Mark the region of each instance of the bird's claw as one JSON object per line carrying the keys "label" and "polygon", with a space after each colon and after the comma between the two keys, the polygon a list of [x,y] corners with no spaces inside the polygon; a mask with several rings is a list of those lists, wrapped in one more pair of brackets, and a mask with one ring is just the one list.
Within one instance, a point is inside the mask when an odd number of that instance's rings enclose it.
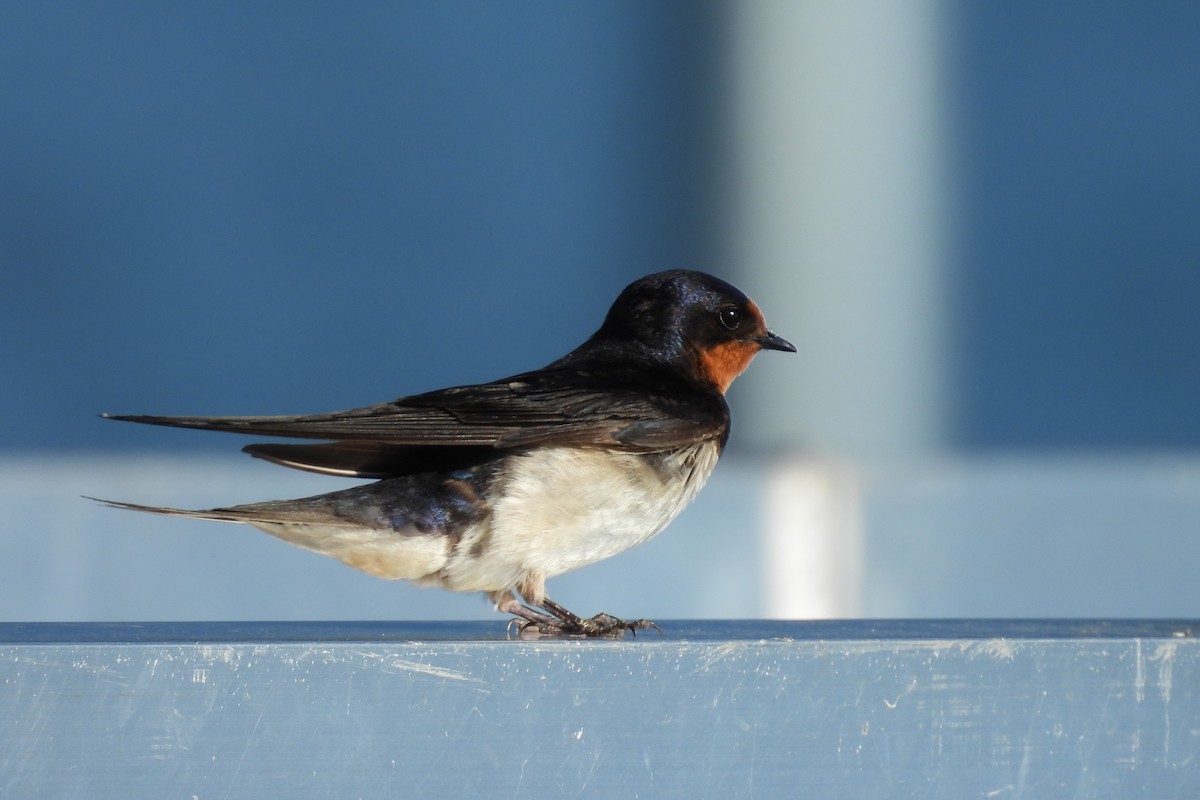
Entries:
{"label": "bird's claw", "polygon": [[589,618],[574,617],[565,619],[551,618],[535,620],[516,618],[510,621],[510,629],[516,625],[519,639],[526,640],[545,638],[597,638],[620,639],[628,633],[635,637],[639,630],[653,629],[662,634],[662,628],[652,621],[641,619],[627,621],[605,613],[601,613]]}

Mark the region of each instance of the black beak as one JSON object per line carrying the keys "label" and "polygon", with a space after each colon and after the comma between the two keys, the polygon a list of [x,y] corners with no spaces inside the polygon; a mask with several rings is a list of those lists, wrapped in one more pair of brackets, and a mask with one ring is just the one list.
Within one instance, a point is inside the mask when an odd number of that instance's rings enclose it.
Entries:
{"label": "black beak", "polygon": [[796,352],[795,346],[781,337],[768,330],[764,336],[757,337],[755,340],[763,349],[768,349],[789,352]]}

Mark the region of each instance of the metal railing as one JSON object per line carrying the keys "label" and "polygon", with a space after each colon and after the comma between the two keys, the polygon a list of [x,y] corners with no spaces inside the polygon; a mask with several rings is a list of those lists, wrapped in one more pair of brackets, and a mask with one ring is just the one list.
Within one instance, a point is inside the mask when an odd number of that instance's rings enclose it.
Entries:
{"label": "metal railing", "polygon": [[1200,623],[1163,621],[1045,621],[663,622],[664,636],[649,632],[625,641],[519,641],[507,639],[502,621],[483,623],[292,623],[0,624],[0,797],[472,797],[812,797],[817,798],[1200,797]]}

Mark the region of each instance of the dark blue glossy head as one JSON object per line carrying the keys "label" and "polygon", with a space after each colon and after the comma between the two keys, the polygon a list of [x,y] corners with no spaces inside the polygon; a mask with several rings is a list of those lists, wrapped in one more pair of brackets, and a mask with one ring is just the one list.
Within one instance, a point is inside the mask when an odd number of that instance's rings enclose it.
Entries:
{"label": "dark blue glossy head", "polygon": [[793,346],[767,329],[763,316],[755,303],[739,290],[723,280],[699,271],[675,270],[648,275],[627,286],[612,305],[603,324],[591,340],[572,355],[602,356],[671,364],[698,373],[698,377],[716,384],[723,390],[761,349],[774,349],[795,352]]}

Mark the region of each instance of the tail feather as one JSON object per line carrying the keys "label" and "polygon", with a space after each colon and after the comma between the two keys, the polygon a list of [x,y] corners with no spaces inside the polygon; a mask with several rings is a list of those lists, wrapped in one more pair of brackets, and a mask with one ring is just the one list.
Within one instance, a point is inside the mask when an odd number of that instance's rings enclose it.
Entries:
{"label": "tail feather", "polygon": [[[164,515],[218,521],[240,523],[247,523],[253,521],[251,517],[235,509],[212,509],[198,510],[144,505],[85,496],[86,500],[91,500],[112,508],[137,511]],[[256,521],[268,521],[259,517]]]}
{"label": "tail feather", "polygon": [[203,509],[184,509],[145,505],[84,496],[87,500],[92,500],[113,508],[179,517],[256,525],[272,524],[279,525],[318,525],[335,528],[340,527],[352,528],[362,526],[362,522],[348,519],[340,520],[311,502],[305,503],[298,501],[278,501],[225,508]]}

